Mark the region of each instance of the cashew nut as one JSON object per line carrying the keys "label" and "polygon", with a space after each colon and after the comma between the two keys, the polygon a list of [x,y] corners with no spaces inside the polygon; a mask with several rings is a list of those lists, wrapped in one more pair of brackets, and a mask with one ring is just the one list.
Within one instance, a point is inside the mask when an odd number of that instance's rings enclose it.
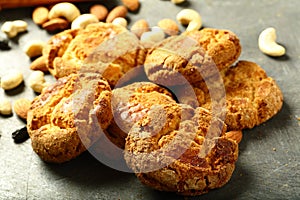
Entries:
{"label": "cashew nut", "polygon": [[152,27],[151,31],[145,32],[141,35],[141,39],[139,39],[143,42],[154,42],[154,43],[162,41],[165,37],[165,34],[163,30],[159,27]]}
{"label": "cashew nut", "polygon": [[46,43],[42,41],[34,40],[35,41],[31,41],[26,44],[24,48],[24,52],[31,58],[36,57],[42,55],[42,53],[43,49],[46,44]]}
{"label": "cashew nut", "polygon": [[21,73],[17,71],[11,71],[9,72],[1,78],[1,87],[5,90],[9,90],[14,88],[21,84],[23,81],[23,77],[22,73]]}
{"label": "cashew nut", "polygon": [[185,2],[187,0],[171,0],[171,2],[175,4],[179,4]]}
{"label": "cashew nut", "polygon": [[17,36],[18,33],[23,32],[27,30],[27,26],[28,26],[27,22],[26,22],[22,20],[17,20],[13,21],[8,21],[4,23],[1,27],[1,31],[5,33],[9,38],[13,38],[13,37]]}
{"label": "cashew nut", "polygon": [[43,89],[47,86],[48,86],[48,82],[47,84],[44,78],[44,73],[41,71],[35,71],[33,72],[32,72],[28,79],[29,86],[34,90],[32,91],[38,92],[36,93],[41,93]]}
{"label": "cashew nut", "polygon": [[122,27],[127,27],[127,20],[125,18],[121,17],[119,17],[115,18],[112,22],[112,24],[119,25],[124,26]]}
{"label": "cashew nut", "polygon": [[49,12],[48,17],[50,19],[52,19],[62,17],[66,18],[69,22],[71,22],[80,15],[80,11],[74,4],[66,2],[62,2],[54,5]]}
{"label": "cashew nut", "polygon": [[0,101],[0,114],[5,115],[11,115],[12,113],[12,107],[11,102],[7,99],[3,99],[1,100]]}
{"label": "cashew nut", "polygon": [[196,11],[192,9],[182,9],[176,16],[177,21],[184,25],[188,25],[186,29],[186,31],[190,31],[199,30],[201,28],[202,24],[202,19],[199,13]]}
{"label": "cashew nut", "polygon": [[92,14],[83,14],[79,16],[75,19],[74,20],[71,25],[71,29],[85,28],[86,26],[90,24],[99,22],[99,21],[96,15]]}
{"label": "cashew nut", "polygon": [[282,46],[276,43],[276,32],[275,28],[271,27],[267,28],[260,33],[258,40],[258,45],[260,50],[264,53],[271,56],[281,56],[285,54],[285,48]]}

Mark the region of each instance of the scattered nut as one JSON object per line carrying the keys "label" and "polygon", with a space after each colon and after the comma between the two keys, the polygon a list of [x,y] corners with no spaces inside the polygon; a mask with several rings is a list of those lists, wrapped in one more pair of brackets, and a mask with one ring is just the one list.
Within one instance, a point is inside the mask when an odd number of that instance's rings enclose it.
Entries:
{"label": "scattered nut", "polygon": [[131,11],[136,11],[139,7],[140,5],[139,0],[122,0],[122,3]]}
{"label": "scattered nut", "polygon": [[163,19],[158,22],[158,27],[160,27],[166,34],[171,35],[177,35],[179,31],[179,28],[177,24],[174,20],[170,19],[166,19],[168,18],[164,19]]}
{"label": "scattered nut", "polygon": [[98,20],[101,21],[105,20],[108,14],[108,10],[105,6],[98,4],[93,5],[90,9],[90,13],[95,15],[96,17],[97,15]]}
{"label": "scattered nut", "polygon": [[152,27],[151,31],[145,32],[142,34],[140,39],[143,44],[146,48],[149,48],[154,44],[161,41],[165,38],[165,34],[163,30],[159,27]]}
{"label": "scattered nut", "polygon": [[32,70],[38,70],[44,72],[48,72],[48,69],[46,63],[46,58],[45,56],[41,56],[37,58],[31,63],[30,68]]}
{"label": "scattered nut", "polygon": [[29,110],[31,105],[31,101],[29,99],[23,98],[21,98],[17,100],[14,103],[14,104],[13,108],[15,112],[20,118],[25,119],[27,118],[27,114]]}
{"label": "scattered nut", "polygon": [[64,30],[68,28],[70,24],[67,20],[60,18],[55,18],[53,19],[52,19],[48,21],[43,24],[42,23],[42,27],[46,30],[50,32],[56,32],[54,31]]}
{"label": "scattered nut", "polygon": [[61,17],[63,17],[69,21],[70,22],[71,22],[80,15],[80,11],[74,4],[66,2],[62,2],[54,5],[49,12],[48,17],[49,19],[53,19]]}
{"label": "scattered nut", "polygon": [[17,71],[11,71],[9,72],[1,78],[1,87],[5,90],[9,90],[14,88],[20,85],[23,81],[23,77],[22,73],[21,73]]}
{"label": "scattered nut", "polygon": [[201,28],[202,24],[202,19],[199,13],[196,11],[192,9],[182,9],[176,16],[177,21],[184,25],[188,25],[186,29],[186,31],[190,31],[199,30]]}
{"label": "scattered nut", "polygon": [[83,14],[79,16],[72,22],[71,27],[71,29],[85,28],[86,26],[90,24],[99,22],[99,21],[96,15],[92,14]]}
{"label": "scattered nut", "polygon": [[171,2],[175,4],[179,4],[185,2],[187,0],[171,0]]}
{"label": "scattered nut", "polygon": [[225,135],[226,137],[231,139],[237,142],[238,143],[240,143],[242,139],[242,131],[228,131],[230,132],[226,132]]}
{"label": "scattered nut", "polygon": [[127,23],[128,24],[126,19],[122,17],[119,17],[115,18],[112,22],[113,24],[120,25],[124,27],[127,27]]}
{"label": "scattered nut", "polygon": [[5,115],[11,115],[12,113],[12,107],[11,102],[7,99],[3,99],[1,100],[0,101],[0,114]]}
{"label": "scattered nut", "polygon": [[43,49],[46,44],[45,42],[37,40],[33,40],[29,42],[24,46],[24,51],[27,55],[28,56],[31,58],[36,57],[42,55],[42,53]]}
{"label": "scattered nut", "polygon": [[111,23],[115,18],[119,17],[123,17],[125,18],[127,14],[128,11],[126,7],[124,6],[117,6],[109,12],[107,18],[106,17],[106,22]]}
{"label": "scattered nut", "polygon": [[40,6],[42,7],[38,7],[33,10],[32,17],[33,22],[38,25],[41,25],[47,21],[48,21],[48,16],[49,12],[48,8],[44,7]]}
{"label": "scattered nut", "polygon": [[38,92],[36,93],[41,93],[44,87],[46,87],[48,85],[45,80],[44,77],[44,73],[41,71],[36,71],[32,72],[28,79],[29,86],[34,90],[32,91]]}
{"label": "scattered nut", "polygon": [[1,27],[1,31],[5,33],[9,38],[13,38],[14,37],[18,35],[16,34],[23,32],[27,30],[27,26],[28,26],[27,22],[26,22],[22,20],[17,20],[13,21],[8,21],[4,23]]}
{"label": "scattered nut", "polygon": [[130,30],[132,31],[130,32],[132,32],[140,38],[143,33],[149,31],[149,26],[148,22],[144,19],[139,19],[141,20],[136,21],[132,26]]}
{"label": "scattered nut", "polygon": [[258,45],[260,50],[264,53],[271,56],[281,56],[285,54],[285,48],[277,43],[276,42],[276,32],[275,28],[271,27],[267,28],[260,33],[258,40]]}

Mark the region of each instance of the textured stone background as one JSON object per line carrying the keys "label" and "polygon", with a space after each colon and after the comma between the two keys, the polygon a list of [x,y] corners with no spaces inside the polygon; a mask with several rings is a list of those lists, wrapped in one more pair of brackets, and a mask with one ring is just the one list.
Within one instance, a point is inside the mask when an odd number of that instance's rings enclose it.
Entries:
{"label": "textured stone background", "polygon": [[[243,49],[240,59],[254,61],[263,67],[269,75],[274,77],[284,94],[284,104],[280,113],[267,122],[251,130],[244,131],[244,137],[240,145],[240,154],[235,171],[229,183],[223,188],[214,190],[207,194],[192,199],[300,199],[300,151],[299,147],[300,135],[300,121],[296,119],[300,116],[300,89],[299,85],[300,67],[300,16],[299,12],[300,0],[238,0],[190,0],[181,6],[175,6],[170,1],[150,0],[140,0],[141,7],[138,13],[132,13],[128,15],[132,22],[144,17],[149,21],[151,26],[155,26],[159,19],[166,18],[175,18],[176,13],[183,7],[189,7],[198,10],[202,15],[204,27],[230,29],[239,36]],[[0,116],[0,199],[141,199],[183,199],[183,197],[172,194],[155,191],[144,186],[131,174],[116,171],[100,163],[87,152],[73,161],[60,165],[46,164],[32,151],[29,140],[21,144],[15,144],[10,136],[13,131],[24,126],[24,122],[15,116],[9,117]],[[0,51],[0,77],[9,69],[17,68],[22,70],[26,79],[31,72],[28,68],[30,61],[24,53],[21,48],[28,40],[39,38],[46,41],[50,36],[45,31],[32,24],[31,17],[32,8],[24,8],[0,11],[0,26],[5,20],[24,19],[29,23],[28,33],[23,34],[13,40],[11,51]],[[272,58],[265,55],[260,52],[257,45],[257,39],[260,32],[271,25],[277,29],[278,41],[286,47],[287,52],[286,56],[279,58]],[[0,97],[6,96],[12,100],[24,97],[32,99],[35,95],[30,88],[25,87],[26,83],[11,92],[5,92],[0,88]],[[112,7],[119,1],[103,1],[97,1]],[[88,9],[89,3],[79,5],[83,11]],[[53,80],[50,76],[46,76],[49,81]]]}

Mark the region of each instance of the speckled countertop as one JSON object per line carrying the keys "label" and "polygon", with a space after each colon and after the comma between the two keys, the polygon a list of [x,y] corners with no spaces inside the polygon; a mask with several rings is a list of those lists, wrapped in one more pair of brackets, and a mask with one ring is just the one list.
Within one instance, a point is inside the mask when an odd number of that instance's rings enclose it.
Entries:
{"label": "speckled countertop", "polygon": [[[175,18],[176,13],[184,7],[194,8],[201,13],[204,26],[231,30],[239,36],[243,49],[240,59],[254,61],[265,69],[268,75],[273,77],[283,91],[284,103],[282,110],[273,118],[265,123],[251,130],[245,130],[243,139],[240,145],[240,155],[232,178],[224,187],[190,199],[300,199],[300,130],[300,95],[299,79],[300,75],[300,15],[299,11],[300,1],[296,0],[242,0],[238,1],[228,0],[190,0],[181,6],[176,6],[169,1],[151,0],[140,0],[141,7],[138,13],[129,13],[131,23],[141,18],[146,18],[152,27],[162,18]],[[15,144],[11,137],[11,133],[18,128],[24,127],[25,123],[14,115],[9,117],[0,116],[0,199],[126,199],[185,199],[174,194],[155,191],[142,185],[133,174],[116,171],[102,164],[87,152],[71,162],[59,165],[49,164],[44,163],[32,150],[29,140],[21,144]],[[0,98],[5,97],[13,101],[19,98],[24,97],[32,99],[35,95],[27,85],[26,78],[30,73],[29,67],[30,61],[21,49],[28,39],[38,38],[45,41],[51,36],[31,22],[31,16],[32,8],[19,8],[15,9],[0,11],[0,26],[5,20],[23,19],[29,23],[28,32],[20,35],[11,42],[12,49],[8,51],[0,51],[0,76],[14,68],[22,70],[25,78],[25,83],[14,90],[6,92],[0,89]],[[270,26],[276,27],[277,31],[278,42],[286,47],[287,52],[285,56],[278,58],[273,58],[265,55],[260,52],[257,45],[257,39],[260,32]],[[115,6],[119,1],[98,1],[111,7]],[[89,3],[78,4],[83,11],[88,9]],[[52,77],[48,75],[46,80],[53,81]]]}

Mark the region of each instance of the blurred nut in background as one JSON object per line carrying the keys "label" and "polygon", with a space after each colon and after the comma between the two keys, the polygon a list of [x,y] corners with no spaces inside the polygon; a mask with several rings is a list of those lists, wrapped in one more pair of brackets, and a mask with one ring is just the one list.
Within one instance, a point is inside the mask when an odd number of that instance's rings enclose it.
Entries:
{"label": "blurred nut in background", "polygon": [[80,11],[74,4],[66,2],[62,2],[64,3],[59,3],[54,5],[50,10],[48,16],[49,19],[53,19],[62,17],[71,22],[80,15]]}
{"label": "blurred nut in background", "polygon": [[148,22],[144,19],[139,19],[141,20],[136,21],[132,26],[130,30],[132,31],[130,32],[132,32],[140,38],[143,33],[149,31],[149,26]]}
{"label": "blurred nut in background", "polygon": [[122,0],[122,3],[129,9],[127,10],[134,11],[135,11],[139,8],[140,4],[138,0]]}
{"label": "blurred nut in background", "polygon": [[72,22],[71,27],[71,29],[85,28],[86,26],[90,24],[99,22],[99,21],[96,15],[92,14],[83,14],[79,16]]}
{"label": "blurred nut in background", "polygon": [[22,20],[16,20],[14,21],[8,21],[4,23],[1,27],[1,31],[6,34],[9,38],[12,38],[18,35],[18,33],[25,32],[27,30],[27,26],[28,26],[27,22],[26,22]]}
{"label": "blurred nut in background", "polygon": [[95,15],[95,17],[96,15],[99,21],[104,21],[106,18],[108,14],[108,10],[105,6],[98,4],[96,4],[90,7],[90,13]]}
{"label": "blurred nut in background", "polygon": [[43,49],[46,44],[45,42],[37,40],[33,40],[29,42],[24,46],[24,49],[23,49],[27,56],[29,56],[31,58],[36,57],[42,55],[42,53]]}
{"label": "blurred nut in background", "polygon": [[40,25],[41,25],[47,21],[48,21],[48,15],[49,11],[48,8],[44,7],[38,7],[36,8],[35,8],[32,14],[32,19],[35,24]]}
{"label": "blurred nut in background", "polygon": [[48,72],[48,69],[46,63],[46,58],[45,56],[41,56],[37,58],[30,64],[30,69],[33,70],[38,70],[44,72]]}
{"label": "blurred nut in background", "polygon": [[111,10],[108,14],[107,19],[106,17],[106,22],[111,23],[115,18],[119,17],[123,17],[125,18],[127,14],[128,10],[127,9],[125,6],[117,6]]}
{"label": "blurred nut in background", "polygon": [[70,24],[67,20],[60,18],[55,18],[53,19],[52,19],[44,23],[42,26],[44,29],[50,32],[54,32],[67,29],[68,27],[69,29]]}
{"label": "blurred nut in background", "polygon": [[12,107],[11,102],[7,99],[0,99],[0,114],[5,115],[11,115],[12,113]]}
{"label": "blurred nut in background", "polygon": [[39,70],[32,72],[28,79],[29,86],[34,90],[32,91],[38,92],[36,93],[41,93],[44,87],[46,87],[48,85],[45,80],[44,77],[44,73],[41,71],[37,71]]}
{"label": "blurred nut in background", "polygon": [[124,26],[122,27],[127,27],[127,23],[128,24],[126,19],[122,17],[119,17],[115,18],[112,22],[112,24],[119,25]]}
{"label": "blurred nut in background", "polygon": [[158,27],[160,27],[166,34],[171,35],[177,35],[179,31],[179,28],[177,24],[174,20],[166,18],[161,20],[158,23]]}
{"label": "blurred nut in background", "polygon": [[1,87],[5,90],[10,90],[15,88],[20,85],[23,81],[23,77],[22,73],[16,70],[14,70],[7,73],[3,76],[1,78]]}
{"label": "blurred nut in background", "polygon": [[17,100],[14,103],[13,108],[16,114],[21,118],[26,120],[28,111],[29,111],[31,105],[31,101],[29,99],[23,98],[21,98]]}

